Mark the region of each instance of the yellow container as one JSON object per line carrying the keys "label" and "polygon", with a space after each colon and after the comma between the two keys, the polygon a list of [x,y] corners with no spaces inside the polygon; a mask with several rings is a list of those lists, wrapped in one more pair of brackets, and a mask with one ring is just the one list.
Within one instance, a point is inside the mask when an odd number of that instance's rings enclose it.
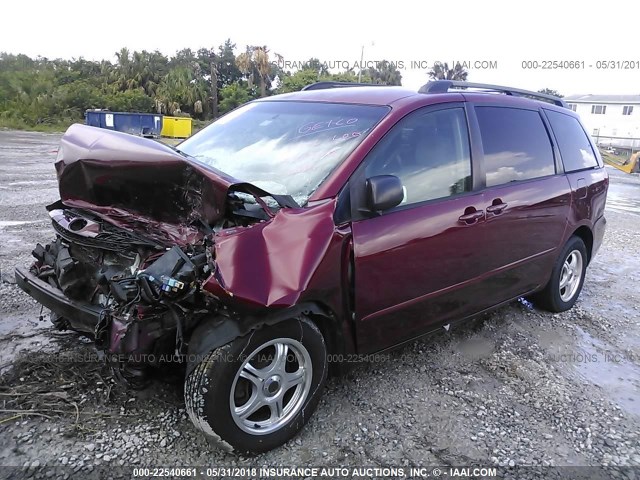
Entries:
{"label": "yellow container", "polygon": [[188,138],[192,132],[192,119],[187,117],[177,117],[163,116],[163,124],[161,132],[161,136],[165,137],[180,138]]}

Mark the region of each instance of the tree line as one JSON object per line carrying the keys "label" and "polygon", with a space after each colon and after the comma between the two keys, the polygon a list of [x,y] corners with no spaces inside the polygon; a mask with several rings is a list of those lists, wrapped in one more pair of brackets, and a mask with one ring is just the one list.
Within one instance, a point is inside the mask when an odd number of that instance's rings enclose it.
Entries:
{"label": "tree line", "polygon": [[[283,70],[280,65],[286,65],[282,57],[265,46],[247,46],[240,52],[230,38],[216,48],[182,49],[170,57],[158,51],[131,51],[125,47],[115,54],[115,61],[104,60],[31,58],[21,54],[0,53],[0,126],[27,128],[41,125],[62,124],[81,121],[87,109],[107,109],[114,111],[149,112],[191,117],[202,120],[215,118],[250,100],[270,95],[301,90],[305,86],[318,81],[359,82],[392,85],[401,85],[402,75],[391,61],[376,62],[375,66],[359,71],[351,69],[335,73],[330,73],[327,63],[312,57],[293,72]],[[427,76],[433,79],[467,80],[468,72],[461,66],[437,62]]]}
{"label": "tree line", "polygon": [[326,81],[362,82],[395,85],[401,85],[401,73],[389,62],[382,62],[361,72],[352,70],[335,73],[329,72],[324,63],[316,58],[310,58],[301,69],[292,72],[281,69],[282,57],[270,51],[267,46],[248,46],[238,53],[235,43],[229,39],[216,48],[182,49],[170,57],[158,51],[131,51],[125,47],[115,54],[115,61],[104,60],[31,58],[21,54],[0,53],[0,126],[12,126],[16,128],[77,121],[82,119],[86,110],[95,108],[116,111],[150,112],[191,117],[203,120],[217,117],[252,99],[280,93],[296,91],[313,82]]}

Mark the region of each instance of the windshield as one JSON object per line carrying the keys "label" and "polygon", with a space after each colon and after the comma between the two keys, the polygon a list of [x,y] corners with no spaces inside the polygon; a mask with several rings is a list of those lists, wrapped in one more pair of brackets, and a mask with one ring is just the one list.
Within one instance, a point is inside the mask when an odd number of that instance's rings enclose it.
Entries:
{"label": "windshield", "polygon": [[250,183],[272,194],[292,196],[299,205],[303,205],[332,170],[344,160],[382,118],[389,111],[388,107],[377,106],[298,102],[267,101],[248,104],[223,117],[178,146],[179,151],[193,157],[198,161],[221,171],[241,181]]}

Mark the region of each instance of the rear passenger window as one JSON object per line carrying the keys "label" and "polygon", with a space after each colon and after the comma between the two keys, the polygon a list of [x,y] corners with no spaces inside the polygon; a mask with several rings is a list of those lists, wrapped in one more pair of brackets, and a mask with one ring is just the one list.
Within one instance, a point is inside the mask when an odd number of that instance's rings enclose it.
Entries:
{"label": "rear passenger window", "polygon": [[541,117],[537,111],[498,107],[476,107],[476,112],[479,123],[483,145],[487,187],[504,184],[510,182],[536,178],[554,174],[555,168],[553,153],[549,137]]}
{"label": "rear passenger window", "polygon": [[553,111],[545,110],[550,123],[556,138],[558,146],[566,172],[569,172],[598,166],[598,163],[589,140],[578,120],[574,117]]}

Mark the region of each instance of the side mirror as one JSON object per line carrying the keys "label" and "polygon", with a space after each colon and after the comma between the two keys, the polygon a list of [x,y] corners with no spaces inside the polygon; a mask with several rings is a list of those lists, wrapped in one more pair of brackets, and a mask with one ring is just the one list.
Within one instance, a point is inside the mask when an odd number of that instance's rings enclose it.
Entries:
{"label": "side mirror", "polygon": [[366,194],[367,206],[371,212],[385,211],[398,205],[404,200],[404,191],[401,181],[398,177],[391,175],[380,175],[371,177],[366,180]]}

